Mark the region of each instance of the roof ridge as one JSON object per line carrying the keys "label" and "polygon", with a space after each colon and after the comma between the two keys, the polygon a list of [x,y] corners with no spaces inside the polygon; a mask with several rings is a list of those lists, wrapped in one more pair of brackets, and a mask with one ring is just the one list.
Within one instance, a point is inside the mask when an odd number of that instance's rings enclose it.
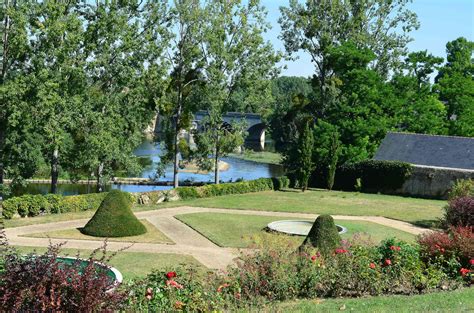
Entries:
{"label": "roof ridge", "polygon": [[387,133],[397,134],[414,135],[432,137],[438,137],[453,138],[457,138],[474,140],[474,137],[461,136],[443,135],[426,134],[418,133],[406,132],[388,131]]}

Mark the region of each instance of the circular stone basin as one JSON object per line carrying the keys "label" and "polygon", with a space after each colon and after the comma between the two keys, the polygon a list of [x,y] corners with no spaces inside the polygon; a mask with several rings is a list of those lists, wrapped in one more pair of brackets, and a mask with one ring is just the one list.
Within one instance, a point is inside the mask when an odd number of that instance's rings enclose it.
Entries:
{"label": "circular stone basin", "polygon": [[[268,229],[272,231],[293,235],[303,236],[307,236],[314,222],[313,221],[297,220],[282,220],[278,221],[272,222],[267,225]],[[340,225],[336,225],[340,235],[341,234],[346,233],[347,229]]]}
{"label": "circular stone basin", "polygon": [[[123,281],[123,277],[121,273],[116,268],[108,266],[99,262],[94,262],[96,267],[104,269],[107,276],[110,280],[109,286],[107,290],[112,290],[119,285]],[[83,269],[87,267],[90,261],[83,259],[79,259],[75,257],[64,257],[57,257],[56,259],[58,263],[63,264],[67,266],[78,266],[80,275],[82,273]]]}

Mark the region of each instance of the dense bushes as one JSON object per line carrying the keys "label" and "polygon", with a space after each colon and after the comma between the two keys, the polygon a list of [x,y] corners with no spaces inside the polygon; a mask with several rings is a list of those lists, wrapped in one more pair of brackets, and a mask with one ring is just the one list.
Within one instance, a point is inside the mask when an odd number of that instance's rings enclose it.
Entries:
{"label": "dense bushes", "polygon": [[1,311],[10,312],[111,312],[119,309],[124,300],[125,294],[117,291],[109,292],[111,281],[102,267],[97,267],[94,261],[107,262],[106,256],[97,259],[94,253],[89,257],[89,261],[86,266],[79,265],[79,261],[71,266],[57,261],[60,246],[50,246],[47,252],[41,255],[30,254],[26,256],[22,256],[13,249],[2,247],[7,250],[1,255],[3,267],[0,273],[0,303]]}
{"label": "dense bushes", "polygon": [[470,196],[464,196],[451,199],[445,209],[444,221],[446,225],[455,226],[470,226],[474,227],[474,197]]}
{"label": "dense bushes", "polygon": [[127,193],[117,190],[112,190],[107,195],[93,216],[81,230],[83,234],[99,237],[119,237],[134,236],[143,234],[147,231],[144,225],[136,218],[131,209],[131,200],[127,194]]}
{"label": "dense bushes", "polygon": [[348,190],[355,190],[359,179],[363,191],[374,192],[393,191],[401,187],[408,177],[409,178],[412,172],[412,166],[407,163],[395,161],[369,160],[366,160],[360,162],[341,166],[336,173],[335,185],[337,189]]}
{"label": "dense bushes", "polygon": [[466,196],[474,197],[474,180],[470,179],[460,179],[455,182],[448,195],[449,200],[460,197],[468,197]]}
{"label": "dense bushes", "polygon": [[69,212],[76,212],[97,209],[107,193],[98,193],[94,194],[90,194],[70,196],[63,196],[51,194],[45,195],[27,195],[11,198],[2,202],[3,209],[2,213],[4,218],[11,219],[15,214],[19,214],[22,217],[31,217],[43,214],[53,213],[53,214]]}
{"label": "dense bushes", "polygon": [[[288,178],[278,178],[274,179],[268,178],[262,178],[254,180],[231,183],[212,184],[196,187],[179,187],[177,190],[180,199],[184,200],[217,196],[255,192],[278,189],[287,187],[289,183]],[[277,189],[274,184],[276,180],[279,188]]]}

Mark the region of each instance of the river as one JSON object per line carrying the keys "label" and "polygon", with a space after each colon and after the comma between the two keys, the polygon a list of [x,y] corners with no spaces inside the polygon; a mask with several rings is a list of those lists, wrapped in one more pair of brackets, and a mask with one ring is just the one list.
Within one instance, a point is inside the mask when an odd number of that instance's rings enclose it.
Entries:
{"label": "river", "polygon": [[[283,170],[281,166],[277,165],[253,162],[231,157],[221,158],[230,165],[229,169],[225,171],[220,171],[220,179],[225,182],[234,181],[238,179],[251,180],[259,178],[277,177],[283,175]],[[157,165],[160,160],[161,149],[159,143],[156,143],[149,139],[145,139],[136,149],[134,155],[151,159],[151,164],[143,169],[139,176],[144,178],[153,177],[156,172]],[[78,184],[58,184],[58,193],[64,195],[82,194],[95,192],[95,185],[91,183],[90,185]],[[169,189],[172,187],[160,186],[138,185],[127,184],[123,185],[108,185],[105,190],[118,189],[129,192],[140,192]],[[197,182],[213,182],[214,176],[212,172],[207,174],[199,174],[184,172],[180,172],[179,177],[180,181],[189,180]],[[49,192],[50,188],[50,184],[29,184],[27,188],[21,191],[21,193],[38,194],[45,194]],[[166,169],[165,176],[160,178],[159,181],[171,181],[173,177],[171,166]]]}

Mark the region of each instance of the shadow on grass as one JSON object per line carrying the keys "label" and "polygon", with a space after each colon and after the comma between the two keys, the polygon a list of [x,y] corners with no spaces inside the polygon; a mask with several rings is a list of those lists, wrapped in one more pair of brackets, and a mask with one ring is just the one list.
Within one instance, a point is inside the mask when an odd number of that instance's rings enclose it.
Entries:
{"label": "shadow on grass", "polygon": [[441,228],[441,221],[437,219],[432,219],[434,220],[421,220],[413,222],[412,224],[419,227],[430,229],[437,229]]}

